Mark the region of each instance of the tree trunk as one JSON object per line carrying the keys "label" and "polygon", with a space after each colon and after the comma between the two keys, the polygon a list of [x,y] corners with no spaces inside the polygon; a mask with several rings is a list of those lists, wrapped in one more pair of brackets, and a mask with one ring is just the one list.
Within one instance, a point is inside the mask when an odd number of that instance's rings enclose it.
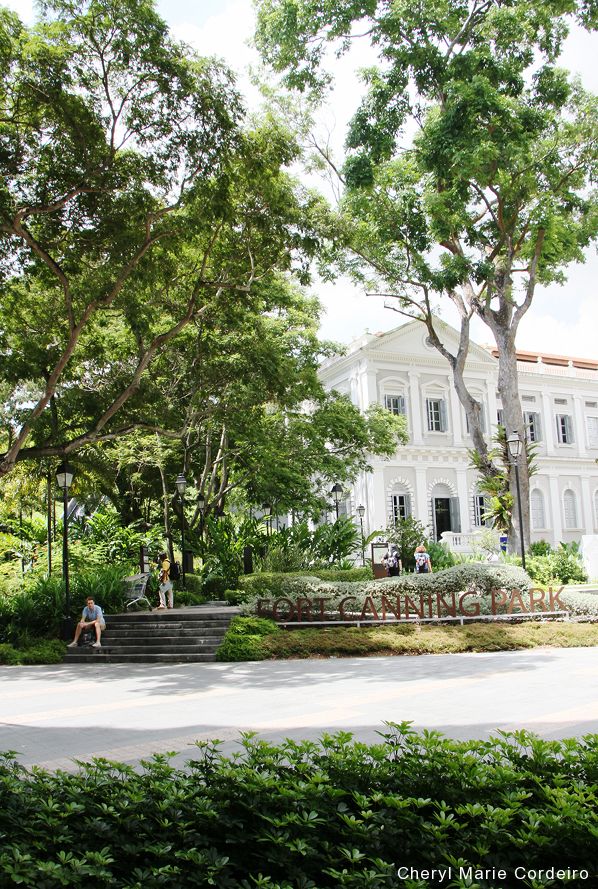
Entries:
{"label": "tree trunk", "polygon": [[508,530],[509,552],[519,555],[523,544],[525,551],[530,546],[529,472],[527,454],[527,445],[525,425],[519,396],[518,383],[517,361],[513,333],[509,331],[503,331],[495,324],[494,333],[498,351],[499,370],[498,375],[498,390],[502,400],[504,421],[507,437],[514,432],[518,433],[522,443],[522,452],[518,462],[523,528],[519,524],[519,509],[515,466],[509,462],[509,491],[513,499],[510,526]]}

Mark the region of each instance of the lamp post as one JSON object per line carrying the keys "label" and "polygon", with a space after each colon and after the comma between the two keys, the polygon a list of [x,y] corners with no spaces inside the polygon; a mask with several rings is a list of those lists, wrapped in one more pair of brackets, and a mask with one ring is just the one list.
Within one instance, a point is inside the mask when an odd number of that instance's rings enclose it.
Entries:
{"label": "lamp post", "polygon": [[63,495],[63,537],[62,560],[62,568],[63,580],[65,588],[65,600],[62,633],[64,639],[71,636],[70,617],[70,592],[69,573],[68,550],[68,492],[73,480],[74,470],[63,460],[56,473],[56,478],[58,486],[62,491]]}
{"label": "lamp post", "polygon": [[365,567],[365,551],[364,532],[363,519],[366,511],[364,505],[357,506],[357,512],[359,516],[360,522],[361,538],[362,560],[362,566]]}
{"label": "lamp post", "polygon": [[518,461],[523,450],[523,444],[517,431],[513,431],[507,439],[507,443],[508,451],[511,463],[514,467],[515,473],[518,507],[519,529],[522,566],[526,571],[525,550],[522,507]]}
{"label": "lamp post", "polygon": [[342,486],[337,482],[332,488],[330,492],[334,500],[335,506],[336,519],[338,520],[339,516],[339,504],[342,498],[343,491]]}
{"label": "lamp post", "polygon": [[264,514],[263,518],[266,524],[266,531],[268,538],[271,534],[272,530],[272,507],[270,503],[264,503],[262,506],[262,510]]}
{"label": "lamp post", "polygon": [[182,558],[182,589],[186,589],[185,560],[185,515],[184,511],[185,499],[185,495],[187,484],[185,476],[181,472],[176,480],[176,486],[181,502],[181,536]]}

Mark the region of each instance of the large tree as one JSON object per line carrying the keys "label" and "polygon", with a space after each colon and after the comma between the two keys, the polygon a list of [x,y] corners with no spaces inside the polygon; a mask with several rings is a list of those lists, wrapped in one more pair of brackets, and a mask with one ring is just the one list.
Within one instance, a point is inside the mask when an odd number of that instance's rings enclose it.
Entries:
{"label": "large tree", "polygon": [[1,120],[0,125],[0,276],[0,392],[2,400],[0,439],[0,475],[8,473],[19,459],[68,454],[85,446],[109,440],[141,427],[179,434],[169,423],[169,406],[155,400],[148,372],[156,358],[217,301],[226,303],[230,317],[239,317],[251,302],[254,285],[272,273],[296,269],[302,279],[314,239],[304,235],[312,201],[283,171],[294,159],[294,144],[275,124],[246,127],[231,73],[217,62],[199,58],[172,40],[150,2],[135,0],[53,0],[43,5],[43,18],[28,29],[9,11],[0,11]]}
{"label": "large tree", "polygon": [[[367,92],[350,126],[343,172],[345,191],[339,207],[339,225],[350,256],[349,268],[373,290],[394,297],[398,310],[427,324],[431,340],[453,368],[456,389],[466,412],[483,473],[496,473],[482,429],[479,405],[467,389],[464,377],[471,317],[480,317],[491,330],[498,350],[499,382],[506,428],[526,437],[518,391],[515,341],[520,322],[531,306],[537,284],[562,280],[566,263],[583,260],[583,250],[596,234],[596,201],[591,189],[596,172],[596,101],[555,65],[573,17],[588,29],[596,26],[596,3],[566,0],[393,0],[322,3],[318,0],[260,0],[257,41],[262,52],[292,87],[321,90],[327,76],[323,64],[329,44],[343,53],[357,37],[368,37],[379,52],[380,65],[363,73]],[[461,318],[460,345],[452,354],[435,330],[433,310],[439,298],[452,300]],[[529,540],[528,476],[525,459],[520,463],[524,527],[512,516],[511,546],[517,551],[519,533]],[[514,497],[515,480],[512,469],[509,484]]]}

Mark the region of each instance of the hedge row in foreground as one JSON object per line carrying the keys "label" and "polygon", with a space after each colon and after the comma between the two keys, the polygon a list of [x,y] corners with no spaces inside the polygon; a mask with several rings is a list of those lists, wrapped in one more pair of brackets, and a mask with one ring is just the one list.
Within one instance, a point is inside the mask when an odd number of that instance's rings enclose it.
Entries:
{"label": "hedge row in foreground", "polygon": [[[331,886],[358,889],[449,887],[569,886],[573,889],[594,885],[593,865],[598,859],[598,735],[578,741],[547,742],[522,731],[486,741],[456,742],[432,732],[419,737],[405,724],[389,727],[378,746],[355,743],[347,732],[325,737],[319,742],[285,742],[279,746],[245,737],[243,754],[231,759],[219,755],[214,744],[202,744],[185,770],[174,770],[165,756],[155,756],[139,774],[126,766],[100,761],[82,767],[81,774],[27,772],[7,756],[0,769],[0,884],[49,889],[56,887],[217,887],[221,889],[324,889]],[[450,879],[406,879],[410,870],[452,869]],[[536,876],[552,868],[578,874],[569,881]],[[470,870],[505,871],[507,878],[473,878]],[[525,880],[514,876],[523,867]]]}
{"label": "hedge row in foreground", "polygon": [[251,661],[268,659],[438,654],[508,651],[541,647],[587,647],[598,646],[598,624],[557,621],[514,623],[470,623],[463,626],[399,624],[364,627],[330,627],[289,631],[282,629],[272,621],[253,617],[235,617],[230,625],[216,655],[219,661]]}

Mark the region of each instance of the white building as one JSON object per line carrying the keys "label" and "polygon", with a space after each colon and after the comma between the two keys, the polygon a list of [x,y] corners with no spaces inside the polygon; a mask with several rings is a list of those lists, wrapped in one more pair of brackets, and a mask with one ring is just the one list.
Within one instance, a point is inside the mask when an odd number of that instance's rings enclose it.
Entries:
{"label": "white building", "polygon": [[[363,336],[348,347],[346,354],[329,359],[321,367],[321,377],[326,387],[344,393],[362,410],[376,402],[408,418],[409,444],[399,447],[393,458],[371,460],[373,470],[357,480],[346,508],[354,515],[356,506],[364,504],[366,532],[385,527],[394,517],[412,515],[427,526],[430,534],[439,540],[443,532],[460,532],[464,536],[482,529],[484,507],[476,472],[470,467],[467,451],[472,446],[465,415],[454,388],[448,363],[427,340],[427,330],[416,320],[387,333]],[[518,360],[520,394],[531,440],[537,444],[537,472],[530,480],[530,496],[532,539],[552,542],[579,540],[582,534],[598,533],[598,362],[520,351]],[[489,441],[501,417],[501,396],[497,390],[498,362],[490,349],[471,344],[465,378],[470,392],[482,404],[485,427]],[[457,331],[438,320],[437,329],[451,351],[457,350]]]}

